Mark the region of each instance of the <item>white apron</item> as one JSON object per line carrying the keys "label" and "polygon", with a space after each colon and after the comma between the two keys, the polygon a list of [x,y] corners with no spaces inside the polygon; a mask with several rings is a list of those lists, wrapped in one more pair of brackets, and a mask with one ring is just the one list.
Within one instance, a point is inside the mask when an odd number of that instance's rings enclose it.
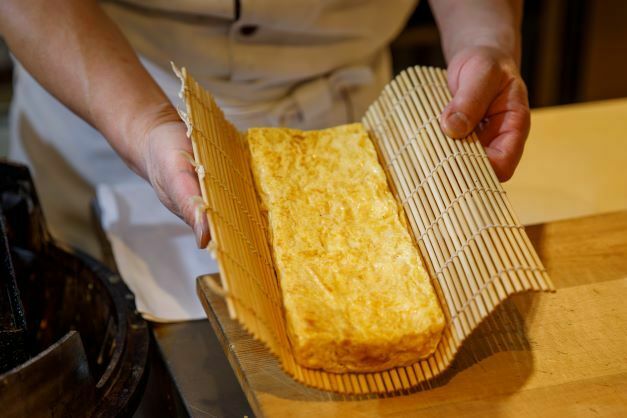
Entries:
{"label": "white apron", "polygon": [[[183,107],[178,97],[179,83],[171,72],[169,62],[186,67],[203,86],[213,93],[227,117],[242,130],[252,126],[286,126],[305,129],[323,128],[358,120],[391,77],[390,59],[387,47],[403,26],[415,4],[415,0],[239,0],[239,11],[234,0],[120,0],[103,2],[102,7],[121,29],[140,56],[142,63],[176,106]],[[148,184],[131,172],[99,133],[75,115],[44,90],[17,62],[14,80],[14,95],[10,112],[10,158],[30,165],[49,225],[54,235],[98,257],[100,253],[89,212],[89,204],[98,185],[125,185],[122,189],[149,188]],[[172,215],[166,214],[163,222],[180,222]]]}

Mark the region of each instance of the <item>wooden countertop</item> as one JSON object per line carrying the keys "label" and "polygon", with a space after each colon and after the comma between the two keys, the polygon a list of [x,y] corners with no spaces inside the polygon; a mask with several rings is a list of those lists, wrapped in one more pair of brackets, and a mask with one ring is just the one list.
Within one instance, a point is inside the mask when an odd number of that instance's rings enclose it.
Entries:
{"label": "wooden countertop", "polygon": [[531,129],[523,158],[512,180],[504,184],[511,202],[523,224],[531,224],[627,209],[627,99],[620,99],[564,106],[533,109]]}
{"label": "wooden countertop", "polygon": [[223,301],[208,290],[205,277],[198,280],[198,290],[209,317],[253,409],[258,416],[275,417],[409,417],[443,417],[454,416],[481,417],[627,416],[627,211],[533,226],[526,229],[558,290],[553,294],[524,294],[515,296],[505,303],[500,317],[483,323],[464,344],[453,367],[429,386],[410,393],[386,398],[353,399],[306,388],[284,374],[273,357],[228,317]]}

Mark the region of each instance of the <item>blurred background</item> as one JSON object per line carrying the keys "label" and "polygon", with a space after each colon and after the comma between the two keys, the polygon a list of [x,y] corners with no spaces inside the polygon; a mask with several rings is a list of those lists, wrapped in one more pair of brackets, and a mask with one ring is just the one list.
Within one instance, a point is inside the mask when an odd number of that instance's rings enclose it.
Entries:
{"label": "blurred background", "polygon": [[[538,107],[623,97],[627,96],[627,24],[627,2],[620,0],[553,0],[549,1],[527,0],[524,7],[524,17],[522,30],[523,48],[521,70],[528,87],[531,107]],[[394,65],[397,72],[408,66],[418,64],[444,66],[438,31],[426,1],[421,1],[405,29],[393,44]]]}
{"label": "blurred background", "polygon": [[[627,3],[623,0],[554,0],[548,1],[526,0],[524,13],[522,74],[528,86],[531,107],[540,107],[621,97],[627,97],[627,56],[625,45],[627,41]],[[422,0],[404,30],[392,45],[395,72],[416,64],[440,66],[446,65],[440,49],[439,35],[427,2]],[[6,114],[11,95],[11,68],[7,49],[0,39],[0,155],[6,155]]]}
{"label": "blurred background", "polygon": [[7,113],[11,96],[11,64],[8,49],[0,37],[0,156],[5,156],[7,151],[8,134],[7,129]]}

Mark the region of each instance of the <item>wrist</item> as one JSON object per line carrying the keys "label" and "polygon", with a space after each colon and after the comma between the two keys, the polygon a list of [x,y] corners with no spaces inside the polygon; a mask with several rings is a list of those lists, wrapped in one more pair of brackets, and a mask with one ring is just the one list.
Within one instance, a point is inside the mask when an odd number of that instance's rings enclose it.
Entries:
{"label": "wrist", "polygon": [[520,77],[519,65],[517,60],[512,54],[497,47],[484,45],[468,46],[458,51],[451,59],[448,66],[449,76],[460,72],[464,66],[490,68],[497,73],[509,77]]}
{"label": "wrist", "polygon": [[144,108],[140,114],[130,120],[128,126],[125,130],[125,143],[127,146],[126,161],[130,168],[139,175],[149,181],[149,159],[151,155],[150,143],[150,139],[156,129],[161,126],[172,123],[181,123],[180,118],[175,108],[166,98],[162,100]]}
{"label": "wrist", "polygon": [[466,52],[466,51],[479,50],[489,51],[496,57],[513,61],[516,67],[520,67],[520,46],[517,39],[505,39],[506,37],[499,38],[489,35],[475,36],[473,39],[460,41],[452,48],[450,50],[446,57],[449,64],[457,56]]}
{"label": "wrist", "polygon": [[493,52],[497,56],[501,58],[510,58],[519,68],[521,52],[520,38],[514,28],[510,27],[498,28],[492,28],[479,31],[474,30],[470,33],[458,32],[455,41],[448,42],[448,46],[445,50],[446,59],[449,63],[457,56],[467,50],[488,50]]}

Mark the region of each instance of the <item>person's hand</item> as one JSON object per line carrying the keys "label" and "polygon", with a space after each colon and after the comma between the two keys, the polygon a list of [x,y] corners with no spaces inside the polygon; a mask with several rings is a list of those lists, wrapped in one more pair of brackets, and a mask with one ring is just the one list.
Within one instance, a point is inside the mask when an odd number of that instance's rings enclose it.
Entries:
{"label": "person's hand", "polygon": [[468,136],[475,129],[499,180],[506,181],[511,177],[522,156],[524,145],[530,128],[530,114],[526,88],[514,59],[494,48],[484,47],[473,47],[460,50],[451,60],[448,67],[448,85],[454,97],[444,110],[441,119],[444,132],[450,137],[461,138]]}
{"label": "person's hand", "polygon": [[192,152],[191,142],[186,136],[186,128],[173,107],[169,106],[164,109],[163,113],[155,118],[144,131],[138,150],[141,154],[140,158],[143,159],[143,176],[148,179],[161,201],[166,207],[185,221],[193,229],[198,247],[203,248],[207,246],[210,238],[209,227],[206,214],[203,208],[197,174],[189,159]]}

